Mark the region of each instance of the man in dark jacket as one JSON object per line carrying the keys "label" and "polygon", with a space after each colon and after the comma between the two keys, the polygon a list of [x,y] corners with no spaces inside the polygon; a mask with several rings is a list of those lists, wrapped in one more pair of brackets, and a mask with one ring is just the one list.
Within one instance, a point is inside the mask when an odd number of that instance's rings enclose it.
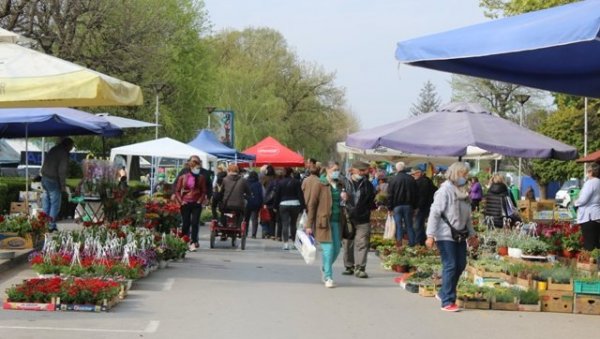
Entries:
{"label": "man in dark jacket", "polygon": [[238,166],[234,164],[229,164],[227,171],[227,175],[223,180],[223,198],[221,206],[222,206],[222,224],[227,225],[225,213],[233,213],[234,218],[234,222],[237,227],[240,227],[244,217],[244,212],[246,204],[246,199],[251,196],[250,188],[246,180],[239,175],[239,170]]}
{"label": "man in dark jacket", "polygon": [[251,223],[252,225],[252,238],[256,238],[257,231],[258,225],[258,217],[259,211],[262,206],[263,202],[263,189],[262,185],[259,181],[257,171],[250,171],[248,177],[247,181],[249,185],[251,194],[247,201],[246,209],[245,214],[245,219],[247,226],[248,224],[247,233]]}
{"label": "man in dark jacket", "polygon": [[368,278],[368,274],[365,271],[366,267],[367,255],[370,244],[370,217],[371,211],[374,207],[375,190],[368,177],[369,164],[359,161],[352,164],[351,176],[344,181],[344,189],[341,194],[341,199],[345,207],[348,214],[349,225],[354,229],[350,232],[343,230],[344,265],[347,269],[341,274],[348,275],[354,275],[360,278]]}
{"label": "man in dark jacket", "polygon": [[428,217],[436,188],[431,179],[424,175],[422,171],[418,168],[414,167],[411,171],[410,175],[415,179],[418,191],[417,210],[415,220],[416,244],[425,245],[426,236],[425,229],[425,222]]}
{"label": "man in dark jacket", "polygon": [[401,246],[405,229],[408,234],[409,242],[409,246],[414,246],[417,242],[415,231],[413,227],[413,219],[418,200],[418,189],[415,180],[405,172],[405,164],[399,161],[396,165],[397,174],[391,179],[388,188],[388,213],[393,214],[396,227],[396,238],[397,246]]}

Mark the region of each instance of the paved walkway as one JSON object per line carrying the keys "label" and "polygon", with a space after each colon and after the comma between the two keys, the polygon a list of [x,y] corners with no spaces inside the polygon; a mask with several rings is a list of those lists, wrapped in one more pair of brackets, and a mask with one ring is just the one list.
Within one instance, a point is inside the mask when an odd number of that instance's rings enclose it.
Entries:
{"label": "paved walkway", "polygon": [[[230,248],[230,242],[217,242],[218,248],[213,250],[208,249],[207,227],[202,227],[201,248],[198,252],[189,254],[184,262],[172,263],[168,268],[154,272],[150,276],[135,283],[129,296],[111,312],[95,314],[59,312],[33,312],[0,310],[0,338],[202,338],[242,338],[246,339],[295,338],[474,338],[594,338],[598,336],[597,325],[600,317],[565,314],[488,311],[467,311],[451,314],[441,312],[436,301],[403,291],[393,283],[394,274],[381,269],[377,258],[370,254],[367,270],[372,278],[361,279],[339,275],[343,266],[340,258],[335,268],[335,279],[338,285],[336,289],[326,289],[320,280],[319,264],[305,265],[296,251],[282,251],[280,243],[270,240],[249,239],[246,251]],[[0,276],[0,290],[34,275],[25,264]]]}

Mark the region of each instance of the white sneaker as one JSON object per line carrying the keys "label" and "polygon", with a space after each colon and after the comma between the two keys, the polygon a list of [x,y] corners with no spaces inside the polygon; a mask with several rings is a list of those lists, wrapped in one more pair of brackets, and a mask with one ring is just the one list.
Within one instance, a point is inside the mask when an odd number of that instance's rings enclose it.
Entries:
{"label": "white sneaker", "polygon": [[325,281],[325,287],[328,288],[334,288],[335,286],[335,285],[332,279],[331,278],[327,278]]}
{"label": "white sneaker", "polygon": [[283,250],[289,250],[289,243],[285,243],[283,246]]}
{"label": "white sneaker", "polygon": [[197,249],[195,245],[196,244],[191,243],[189,246],[189,248],[188,248],[190,252],[195,252]]}

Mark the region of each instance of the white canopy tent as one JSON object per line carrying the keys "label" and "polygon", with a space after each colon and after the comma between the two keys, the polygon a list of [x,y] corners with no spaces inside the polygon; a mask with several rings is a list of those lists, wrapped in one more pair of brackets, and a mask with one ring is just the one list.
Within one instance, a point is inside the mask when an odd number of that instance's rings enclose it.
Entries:
{"label": "white canopy tent", "polygon": [[[457,161],[458,157],[449,157],[425,155],[407,153],[389,148],[384,147],[380,147],[376,149],[361,149],[349,146],[344,142],[338,142],[336,146],[337,153],[355,156],[368,161],[380,161],[384,160],[393,162],[398,161],[402,161],[410,166],[423,163],[433,162],[438,165],[449,165]],[[473,160],[477,161],[477,166],[476,170],[479,171],[479,160],[497,161],[503,158],[501,154],[492,153],[475,146],[468,146],[466,156],[462,157],[463,160]]]}
{"label": "white canopy tent", "polygon": [[217,158],[216,157],[189,145],[170,138],[163,138],[147,141],[129,145],[113,148],[111,151],[110,157],[111,161],[114,161],[116,156],[120,155],[125,157],[127,161],[127,172],[129,175],[132,156],[144,156],[157,158],[157,166],[160,165],[161,158],[184,159],[188,159],[190,156],[195,155],[199,156],[203,163],[203,167],[209,168],[209,163],[216,162]]}

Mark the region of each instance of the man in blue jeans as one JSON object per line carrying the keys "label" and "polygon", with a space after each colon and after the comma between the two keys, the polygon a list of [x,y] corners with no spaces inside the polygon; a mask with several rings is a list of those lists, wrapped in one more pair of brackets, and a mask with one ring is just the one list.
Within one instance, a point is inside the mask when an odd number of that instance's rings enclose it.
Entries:
{"label": "man in blue jeans", "polygon": [[417,205],[418,197],[418,190],[416,182],[413,177],[405,173],[405,164],[399,161],[396,165],[397,174],[390,180],[388,187],[388,213],[393,214],[396,225],[396,241],[398,247],[402,245],[403,233],[405,228],[408,234],[409,242],[409,246],[413,246],[418,243],[413,224],[413,219]]}
{"label": "man in blue jeans", "polygon": [[72,138],[64,138],[47,153],[46,157],[41,169],[42,181],[42,186],[45,191],[42,203],[44,212],[51,217],[49,232],[57,231],[56,221],[60,210],[62,194],[66,187],[66,178],[68,174],[69,157],[69,153],[72,149],[74,144]]}

